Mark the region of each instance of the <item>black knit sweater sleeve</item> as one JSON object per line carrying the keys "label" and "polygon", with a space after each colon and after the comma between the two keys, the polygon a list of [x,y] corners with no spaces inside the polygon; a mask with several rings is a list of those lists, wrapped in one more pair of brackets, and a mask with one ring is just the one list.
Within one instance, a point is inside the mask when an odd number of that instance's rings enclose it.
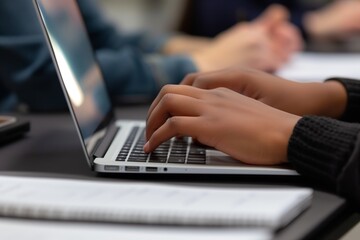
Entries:
{"label": "black knit sweater sleeve", "polygon": [[348,102],[346,111],[341,121],[324,117],[310,116],[303,117],[297,124],[290,139],[288,149],[288,159],[299,173],[313,181],[322,185],[333,189],[339,194],[345,197],[351,202],[360,210],[360,124],[353,122],[360,122],[360,82],[348,79],[338,79],[346,88],[348,95]]}
{"label": "black knit sweater sleeve", "polygon": [[360,81],[358,80],[349,79],[343,78],[332,78],[325,81],[337,81],[341,83],[342,83],[346,90],[348,99],[347,106],[345,112],[341,118],[340,120],[342,120],[348,122],[360,122]]}

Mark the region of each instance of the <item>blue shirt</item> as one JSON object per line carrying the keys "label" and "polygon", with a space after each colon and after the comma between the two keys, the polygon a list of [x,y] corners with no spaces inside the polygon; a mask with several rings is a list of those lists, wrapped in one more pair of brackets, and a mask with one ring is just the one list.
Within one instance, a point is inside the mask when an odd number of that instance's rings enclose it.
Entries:
{"label": "blue shirt", "polygon": [[[90,39],[110,93],[114,99],[122,101],[134,99],[150,99],[155,96],[162,86],[169,83],[175,84],[180,82],[186,74],[196,71],[194,64],[187,56],[180,55],[172,56],[165,56],[158,53],[167,39],[167,36],[154,37],[144,33],[129,35],[123,34],[105,19],[94,0],[77,0],[88,30]],[[13,111],[21,104],[26,105],[31,111],[54,111],[66,109],[66,104],[49,51],[46,44],[32,1],[28,0],[6,0],[0,2],[0,112]]]}

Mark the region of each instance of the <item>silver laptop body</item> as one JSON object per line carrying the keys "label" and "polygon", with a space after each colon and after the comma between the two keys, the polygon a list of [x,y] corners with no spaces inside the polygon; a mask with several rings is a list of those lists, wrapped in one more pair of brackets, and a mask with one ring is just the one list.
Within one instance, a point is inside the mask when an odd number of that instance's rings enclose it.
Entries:
{"label": "silver laptop body", "polygon": [[[113,107],[101,72],[93,51],[85,25],[76,0],[34,0],[34,4],[40,20],[59,78],[87,160],[90,167],[95,171],[103,173],[145,173],[152,174],[156,173],[173,174],[210,174],[275,175],[298,175],[297,172],[285,166],[264,167],[243,164],[221,152],[191,143],[191,138],[177,139],[172,139],[162,145],[150,155],[143,153],[144,135],[145,121],[121,120],[115,120],[113,112]],[[118,67],[122,67],[120,62]]]}

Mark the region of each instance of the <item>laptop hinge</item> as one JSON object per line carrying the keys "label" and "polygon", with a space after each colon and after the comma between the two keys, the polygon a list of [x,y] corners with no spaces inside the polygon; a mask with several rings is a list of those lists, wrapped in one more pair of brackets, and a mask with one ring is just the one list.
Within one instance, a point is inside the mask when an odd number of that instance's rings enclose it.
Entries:
{"label": "laptop hinge", "polygon": [[114,138],[118,131],[119,131],[120,127],[115,125],[116,124],[112,124],[108,129],[105,135],[102,139],[99,140],[99,143],[95,148],[93,152],[93,159],[98,158],[103,158],[105,154],[110,146]]}

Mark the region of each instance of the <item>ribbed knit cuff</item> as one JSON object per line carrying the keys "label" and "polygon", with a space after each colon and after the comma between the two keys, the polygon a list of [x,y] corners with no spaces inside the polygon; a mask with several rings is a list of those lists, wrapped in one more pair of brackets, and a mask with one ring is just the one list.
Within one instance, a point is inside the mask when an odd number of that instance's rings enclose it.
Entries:
{"label": "ribbed knit cuff", "polygon": [[288,151],[288,161],[292,163],[297,171],[301,174],[317,181],[335,183],[337,177],[344,165],[346,161],[350,156],[354,148],[357,136],[360,131],[360,126],[357,124],[343,122],[329,118],[313,116],[306,116],[299,120],[299,121],[295,127],[289,142]]}
{"label": "ribbed knit cuff", "polygon": [[349,122],[360,122],[360,110],[359,112],[360,106],[360,80],[349,79],[345,78],[332,78],[330,79],[325,80],[328,81],[337,81],[343,84],[347,92],[347,94],[348,100],[346,109],[343,115],[340,119]]}

